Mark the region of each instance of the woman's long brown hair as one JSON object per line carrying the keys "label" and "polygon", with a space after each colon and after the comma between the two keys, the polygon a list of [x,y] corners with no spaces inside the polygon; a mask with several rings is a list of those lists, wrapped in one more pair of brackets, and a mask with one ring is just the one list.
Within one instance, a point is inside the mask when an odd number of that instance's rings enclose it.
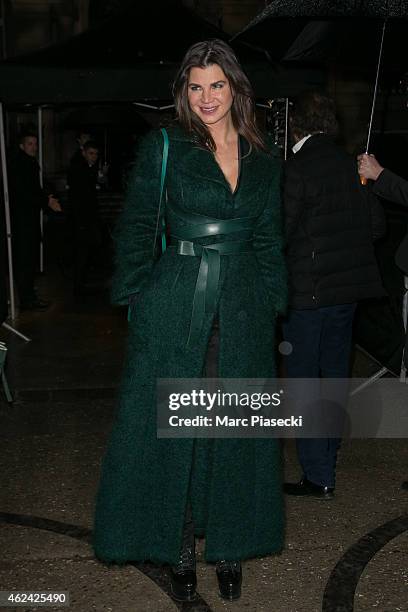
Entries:
{"label": "woman's long brown hair", "polygon": [[195,67],[203,68],[216,64],[222,69],[230,85],[233,97],[233,103],[231,109],[231,115],[234,126],[238,133],[244,137],[250,145],[251,149],[267,151],[262,135],[256,124],[254,96],[250,82],[241,67],[236,56],[230,46],[218,38],[197,43],[190,47],[186,53],[173,84],[173,93],[178,120],[186,132],[194,135],[199,144],[215,152],[216,146],[208,128],[190,108],[188,97],[188,87],[190,70]]}

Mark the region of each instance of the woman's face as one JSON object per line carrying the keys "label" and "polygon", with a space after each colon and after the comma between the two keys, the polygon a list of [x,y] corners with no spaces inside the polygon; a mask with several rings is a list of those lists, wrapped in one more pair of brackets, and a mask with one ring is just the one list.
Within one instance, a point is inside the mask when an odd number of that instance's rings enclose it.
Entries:
{"label": "woman's face", "polygon": [[191,110],[208,126],[216,124],[221,121],[229,118],[233,101],[233,95],[227,78],[219,65],[214,64],[204,68],[195,67],[190,70],[188,85],[188,99]]}

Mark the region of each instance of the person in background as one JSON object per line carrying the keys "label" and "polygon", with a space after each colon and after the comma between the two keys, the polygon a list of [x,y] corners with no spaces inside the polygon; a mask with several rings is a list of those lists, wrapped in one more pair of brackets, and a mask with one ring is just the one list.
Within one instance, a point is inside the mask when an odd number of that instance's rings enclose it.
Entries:
{"label": "person in background", "polygon": [[98,145],[93,141],[89,141],[83,145],[82,152],[73,158],[69,168],[67,180],[69,191],[69,199],[72,216],[74,235],[74,294],[78,296],[84,295],[91,292],[87,284],[90,265],[94,257],[95,252],[100,245],[101,239],[97,192],[98,174],[98,163],[99,150]]}
{"label": "person in background", "polygon": [[61,207],[57,199],[42,188],[40,182],[40,168],[36,157],[38,150],[37,136],[26,132],[21,135],[17,152],[10,162],[9,170],[10,204],[14,272],[19,299],[19,310],[46,310],[51,302],[39,298],[36,293],[34,283],[37,264],[39,257],[39,250],[41,238],[40,219],[40,210],[47,211],[61,212]]}
{"label": "person in background", "polygon": [[[408,205],[408,181],[381,165],[373,154],[362,154],[358,156],[358,172],[365,178],[373,181],[372,187],[372,191],[377,195],[393,202],[404,205]],[[408,270],[408,260],[407,262],[407,272]]]}
{"label": "person in background", "polygon": [[78,147],[77,149],[71,158],[70,163],[80,160],[83,153],[84,147],[85,144],[93,139],[90,133],[86,132],[78,132],[77,135],[76,140]]}
{"label": "person in background", "polygon": [[[358,173],[365,178],[373,181],[372,187],[372,191],[377,195],[395,203],[408,206],[408,181],[381,165],[373,154],[367,154],[365,153],[358,156]],[[395,260],[400,269],[408,276],[408,232],[400,244],[395,256]],[[404,366],[408,368],[408,336],[407,334],[404,353]],[[403,490],[408,490],[408,479],[402,483]]]}
{"label": "person in background", "polygon": [[[338,131],[334,102],[326,95],[316,92],[308,92],[299,96],[291,111],[290,122],[294,155],[286,162],[284,188],[284,203],[287,244],[287,259],[289,274],[289,312],[283,326],[284,339],[290,344],[291,352],[285,359],[287,377],[297,379],[309,379],[307,401],[312,402],[320,387],[319,378],[336,379],[347,379],[349,375],[353,318],[357,302],[362,299],[385,295],[376,261],[373,242],[383,234],[385,227],[384,213],[376,197],[361,185],[354,160],[333,141]],[[286,483],[283,488],[286,494],[330,499],[334,496],[336,461],[340,439],[323,437],[319,439],[297,438],[297,452],[302,471],[302,477],[299,483]],[[348,386],[339,380],[335,385],[336,393],[331,405],[344,407],[347,399]]]}

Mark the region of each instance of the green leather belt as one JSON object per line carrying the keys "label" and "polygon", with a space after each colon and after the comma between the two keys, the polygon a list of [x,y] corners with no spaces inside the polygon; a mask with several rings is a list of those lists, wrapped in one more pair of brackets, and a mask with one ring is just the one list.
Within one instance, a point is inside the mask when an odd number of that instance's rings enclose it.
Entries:
{"label": "green leather belt", "polygon": [[[172,246],[177,247],[177,253],[181,255],[201,257],[200,265],[195,288],[189,334],[186,346],[194,345],[199,339],[205,314],[215,312],[216,299],[220,275],[220,256],[253,251],[253,229],[257,217],[250,217],[222,220],[184,211],[173,204],[167,206],[167,220],[169,224],[172,241]],[[217,237],[219,241],[209,245],[201,245],[194,240],[205,237]],[[239,240],[225,240],[225,236],[230,235],[236,232],[241,232]]]}

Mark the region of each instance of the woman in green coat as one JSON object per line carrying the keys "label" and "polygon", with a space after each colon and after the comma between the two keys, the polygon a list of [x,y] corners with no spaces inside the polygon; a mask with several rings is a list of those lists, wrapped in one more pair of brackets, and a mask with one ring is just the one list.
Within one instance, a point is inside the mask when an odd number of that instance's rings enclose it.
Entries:
{"label": "woman in green coat", "polygon": [[[277,152],[267,147],[255,123],[252,89],[229,45],[214,39],[189,48],[173,86],[178,123],[167,130],[169,149],[166,176],[166,201],[159,213],[160,188],[164,140],[160,131],[150,133],[142,142],[131,179],[126,206],[117,230],[117,268],[113,284],[113,300],[121,305],[131,302],[128,351],[118,412],[103,465],[96,510],[94,547],[97,557],[106,562],[149,561],[170,564],[173,595],[180,600],[194,599],[196,586],[194,552],[194,534],[206,536],[205,560],[216,563],[220,594],[229,600],[240,596],[241,580],[240,560],[277,551],[282,547],[283,527],[279,443],[272,439],[156,439],[156,378],[195,378],[208,374],[231,378],[271,377],[275,375],[275,316],[285,308],[286,280],[282,246],[280,208],[280,161]],[[158,261],[152,256],[163,212],[171,239],[170,245]]]}

